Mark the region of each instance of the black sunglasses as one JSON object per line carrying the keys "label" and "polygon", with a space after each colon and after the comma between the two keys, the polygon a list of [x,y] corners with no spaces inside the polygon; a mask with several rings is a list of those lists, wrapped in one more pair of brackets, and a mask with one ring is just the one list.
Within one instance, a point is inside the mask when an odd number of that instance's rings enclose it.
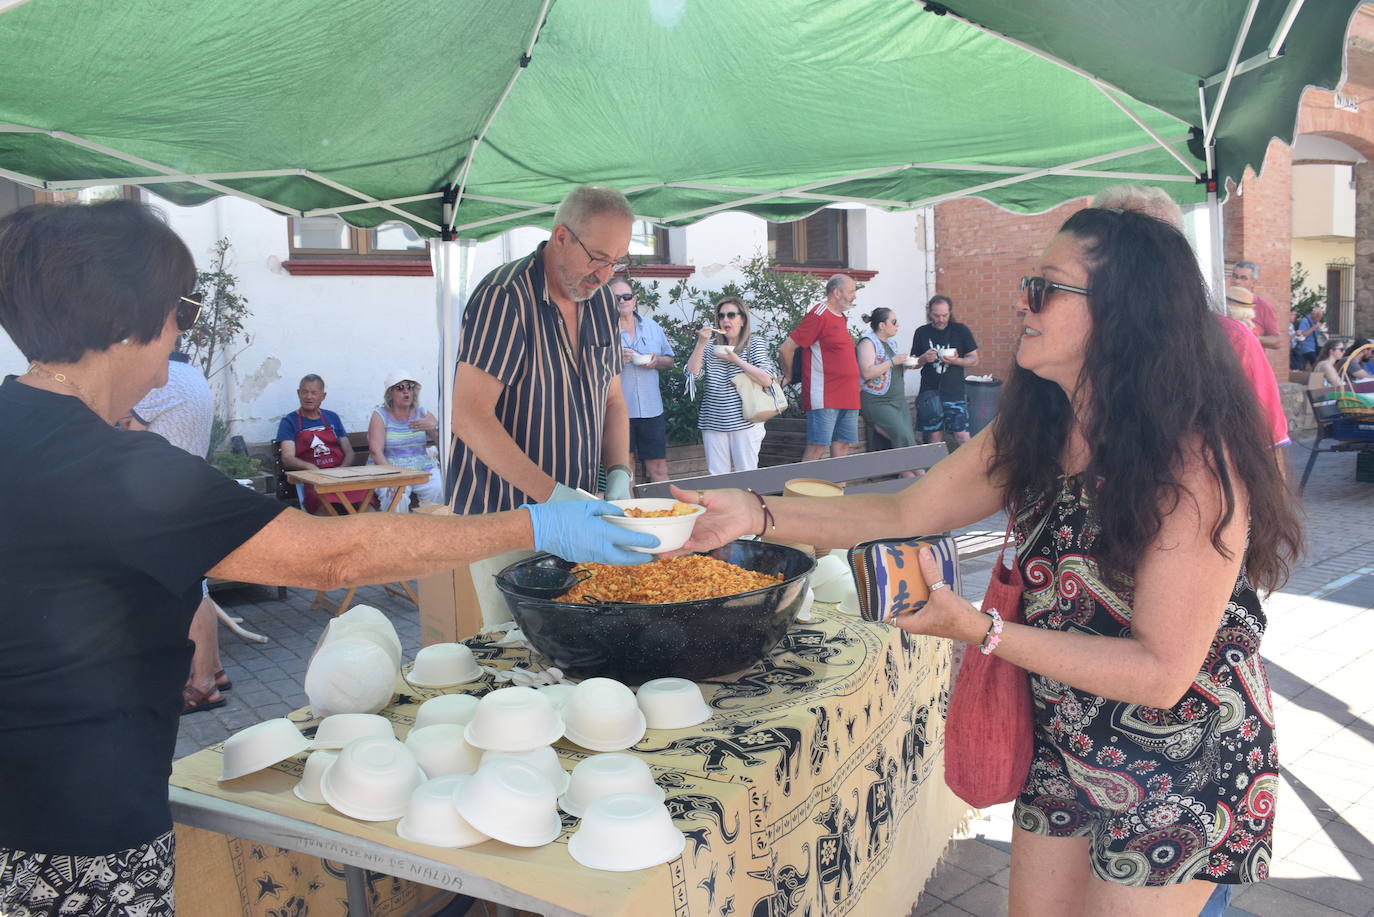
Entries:
{"label": "black sunglasses", "polygon": [[1050,281],[1040,276],[1023,276],[1020,280],[1020,291],[1026,298],[1029,311],[1034,314],[1040,313],[1044,305],[1044,300],[1047,293],[1055,290],[1075,293],[1086,296],[1091,295],[1091,289]]}
{"label": "black sunglasses", "polygon": [[629,293],[616,294],[616,299],[621,302],[627,302],[635,299],[637,294],[631,292]]}
{"label": "black sunglasses", "polygon": [[190,331],[196,323],[202,308],[202,303],[191,299],[185,296],[181,296],[176,307],[176,325],[179,331],[183,333]]}
{"label": "black sunglasses", "polygon": [[723,312],[717,313],[717,318],[737,318],[741,317],[741,313],[737,311],[732,311],[728,312]]}
{"label": "black sunglasses", "polygon": [[417,383],[409,381],[404,381],[396,384],[393,388],[398,391],[403,392],[413,391],[419,388]]}

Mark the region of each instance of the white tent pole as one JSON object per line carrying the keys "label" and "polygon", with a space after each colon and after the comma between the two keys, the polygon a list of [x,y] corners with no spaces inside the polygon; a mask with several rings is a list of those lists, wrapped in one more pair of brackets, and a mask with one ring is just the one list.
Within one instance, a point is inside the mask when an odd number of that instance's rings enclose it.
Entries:
{"label": "white tent pole", "polygon": [[1237,67],[1240,53],[1249,31],[1258,5],[1259,0],[1250,0],[1243,22],[1235,38],[1225,73],[1217,99],[1205,127],[1203,142],[1205,146],[1213,142],[1217,123]]}
{"label": "white tent pole", "polygon": [[1199,177],[1199,173],[1196,167],[1183,158],[1172,146],[1167,143],[1112,92],[1107,91],[1099,83],[1097,87],[1102,94],[1125,114],[1143,131],[1155,141],[1166,152],[1176,160],[1195,178]]}
{"label": "white tent pole", "polygon": [[1213,306],[1225,312],[1225,269],[1222,207],[1215,182],[1209,183],[1207,197],[1207,210],[1211,227],[1212,282],[1214,286]]}
{"label": "white tent pole", "polygon": [[1271,59],[1279,57],[1282,52],[1282,47],[1291,28],[1303,5],[1304,0],[1289,0],[1289,3],[1269,44],[1266,55]]}

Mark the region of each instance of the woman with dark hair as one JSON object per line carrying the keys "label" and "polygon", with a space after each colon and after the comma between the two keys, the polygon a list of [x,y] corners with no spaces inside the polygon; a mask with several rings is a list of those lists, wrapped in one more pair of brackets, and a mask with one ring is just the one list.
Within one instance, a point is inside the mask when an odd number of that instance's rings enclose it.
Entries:
{"label": "woman with dark hair", "polygon": [[[1308,388],[1312,390],[1333,389],[1341,388],[1344,384],[1341,373],[1350,346],[1346,339],[1337,338],[1330,340],[1321,347],[1316,356],[1316,361],[1309,376]],[[1361,365],[1357,363],[1350,367],[1349,377],[1353,379],[1364,379],[1369,375]]]}
{"label": "woman with dark hair", "polygon": [[[734,491],[708,492],[688,550],[703,550],[766,527],[781,539],[835,545],[955,529],[1007,509],[1023,581],[1024,624],[1003,624],[936,581],[926,606],[893,622],[912,633],[944,637],[997,654],[1030,672],[1034,705],[1035,756],[1015,810],[1009,906],[1013,915],[1100,913],[1181,917],[1197,915],[1215,883],[1250,883],[1268,876],[1278,772],[1271,700],[1258,645],[1266,623],[1257,593],[1282,584],[1302,537],[1253,398],[1223,332],[1208,313],[1207,288],[1186,240],[1174,227],[1139,213],[1089,208],[1071,216],[1043,253],[1034,276],[1024,278],[1017,312],[1023,324],[1014,370],[994,424],[897,496],[865,495],[825,500],[767,498]],[[920,559],[927,581],[937,580],[939,569],[927,550]],[[1152,397],[1140,398],[1139,379],[1153,379]]]}
{"label": "woman with dark hair", "polygon": [[751,334],[748,309],[738,296],[725,296],[715,303],[715,328],[708,324],[699,329],[696,344],[686,363],[685,370],[691,379],[704,377],[704,389],[699,410],[699,427],[702,431],[709,475],[757,469],[759,450],[765,434],[764,425],[750,420],[744,416],[739,392],[732,380],[741,373],[763,388],[774,380],[774,368],[765,339]]}
{"label": "woman with dark hair", "polygon": [[0,323],[31,363],[27,371],[0,384],[0,462],[10,483],[0,524],[0,787],[0,914],[162,917],[173,913],[174,843],[166,790],[191,652],[187,634],[206,573],[231,580],[324,589],[416,577],[496,553],[534,546],[573,559],[634,563],[648,558],[626,548],[656,543],[598,518],[620,510],[599,500],[550,504],[482,517],[406,516],[376,513],[338,518],[313,517],[256,494],[154,433],[120,431],[113,426],[151,389],[165,384],[176,334],[193,327],[200,305],[189,298],[197,277],[190,251],[151,209],[130,200],[88,206],[32,206],[0,218]]}
{"label": "woman with dark hair", "polygon": [[898,332],[898,320],[893,310],[880,306],[870,314],[863,315],[862,319],[872,329],[860,338],[856,349],[861,379],[861,414],[871,429],[876,429],[888,442],[887,448],[899,448],[916,444],[910,411],[905,395],[904,376],[908,353],[897,354],[890,341]]}

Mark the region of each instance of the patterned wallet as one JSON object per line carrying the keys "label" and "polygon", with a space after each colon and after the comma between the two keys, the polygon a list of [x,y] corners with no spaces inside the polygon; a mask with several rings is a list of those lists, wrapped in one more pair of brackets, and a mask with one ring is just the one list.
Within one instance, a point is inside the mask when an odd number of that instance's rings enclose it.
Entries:
{"label": "patterned wallet", "polygon": [[954,538],[949,536],[920,536],[915,538],[879,540],[862,543],[850,549],[847,556],[853,573],[863,618],[872,621],[885,621],[895,615],[918,610],[923,607],[929,596],[929,591],[922,575],[917,552],[926,545],[932,548],[941,566],[942,577],[957,594],[961,592],[957,547]]}

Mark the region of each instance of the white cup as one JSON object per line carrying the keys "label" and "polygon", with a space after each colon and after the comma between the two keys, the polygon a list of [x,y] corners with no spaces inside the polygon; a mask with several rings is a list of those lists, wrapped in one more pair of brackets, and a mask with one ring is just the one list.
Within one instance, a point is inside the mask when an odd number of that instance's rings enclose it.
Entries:
{"label": "white cup", "polygon": [[569,697],[563,709],[565,724],[564,736],[580,746],[595,751],[609,752],[630,748],[643,738],[646,727],[645,716],[638,706],[634,694],[626,685],[609,678],[593,677],[578,684]]}
{"label": "white cup", "polygon": [[655,784],[649,767],[642,758],[623,753],[595,754],[578,763],[573,769],[568,788],[558,800],[561,810],[580,818],[590,803],[604,796],[627,792],[644,794],[662,802],[665,797],[664,791]]}
{"label": "white cup", "polygon": [[471,649],[463,643],[439,643],[421,648],[417,653],[410,674],[405,678],[409,683],[422,687],[447,687],[474,681],[482,675],[481,670]]}
{"label": "white cup", "polygon": [[484,763],[471,777],[455,790],[453,800],[459,814],[478,830],[497,840],[517,846],[536,847],[551,843],[561,832],[561,821],[556,808],[554,788],[546,777],[529,764],[508,760],[494,760]]}
{"label": "white cup", "polygon": [[294,795],[304,801],[315,804],[325,804],[326,801],[320,790],[320,783],[323,775],[339,756],[339,752],[334,750],[316,750],[307,757],[302,776],[293,790]]}
{"label": "white cup", "polygon": [[468,774],[475,772],[482,758],[482,751],[471,746],[464,737],[466,727],[450,723],[439,723],[416,729],[412,729],[405,740],[406,747],[410,749],[428,778]]}
{"label": "white cup", "polygon": [[346,816],[365,821],[382,821],[398,818],[405,813],[412,791],[426,779],[411,751],[395,738],[365,737],[353,741],[341,751],[338,759],[325,771],[320,785],[321,793],[330,806]]}
{"label": "white cup", "polygon": [[515,686],[495,690],[481,698],[473,718],[467,726],[466,738],[469,744],[484,750],[514,752],[525,751],[552,744],[564,733],[564,722],[548,697],[529,687]]}
{"label": "white cup", "polygon": [[394,730],[389,720],[377,714],[351,713],[341,713],[328,716],[320,724],[316,732],[314,743],[315,749],[341,749],[355,739],[368,736],[394,737]]}
{"label": "white cup", "polygon": [[324,717],[339,713],[376,713],[388,705],[394,693],[397,670],[386,650],[373,641],[359,637],[343,637],[323,645],[310,660],[304,680],[304,687],[314,715]]}
{"label": "white cup", "polygon": [[458,788],[468,779],[468,775],[453,775],[429,779],[416,788],[411,796],[406,815],[396,824],[396,832],[402,839],[429,845],[452,848],[471,846],[489,839],[486,835],[471,826],[458,812],[454,804],[454,796]]}
{"label": "white cup", "polygon": [[452,694],[431,698],[420,705],[416,714],[412,732],[430,725],[441,723],[448,723],[464,726],[471,721],[476,711],[479,701],[477,697],[465,694]]}
{"label": "white cup", "polygon": [[263,769],[309,749],[310,743],[293,723],[284,718],[274,718],[250,726],[230,736],[224,743],[221,781],[227,781]]}
{"label": "white cup", "polygon": [[664,804],[651,796],[632,793],[621,793],[602,797],[589,804],[583,815],[579,829],[569,840],[569,854],[579,863],[593,869],[619,872],[643,869],[669,862],[681,854],[685,844],[685,835],[675,827]]}
{"label": "white cup", "polygon": [[482,753],[480,762],[485,763],[492,760],[509,760],[527,764],[533,767],[548,779],[558,796],[567,792],[570,779],[568,772],[564,768],[553,746],[545,746],[528,751],[515,753],[490,751]]}
{"label": "white cup", "polygon": [[650,680],[641,685],[636,696],[638,706],[645,715],[647,727],[655,729],[682,729],[702,723],[710,718],[711,713],[697,684],[687,679],[671,677]]}

